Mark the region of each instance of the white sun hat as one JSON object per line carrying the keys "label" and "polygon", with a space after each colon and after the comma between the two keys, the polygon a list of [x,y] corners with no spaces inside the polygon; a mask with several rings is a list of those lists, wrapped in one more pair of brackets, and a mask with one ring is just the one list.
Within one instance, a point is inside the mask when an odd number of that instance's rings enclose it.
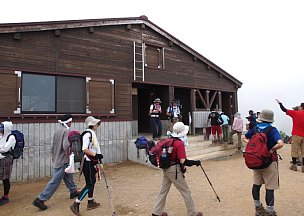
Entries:
{"label": "white sun hat", "polygon": [[85,120],[85,122],[87,126],[87,127],[92,126],[94,126],[98,124],[101,120],[99,119],[97,119],[92,116],[88,116]]}
{"label": "white sun hat", "polygon": [[173,131],[171,135],[173,137],[179,138],[184,136],[187,135],[188,131],[189,131],[189,127],[188,125],[184,125],[184,123],[182,122],[178,122],[174,124],[173,127]]}

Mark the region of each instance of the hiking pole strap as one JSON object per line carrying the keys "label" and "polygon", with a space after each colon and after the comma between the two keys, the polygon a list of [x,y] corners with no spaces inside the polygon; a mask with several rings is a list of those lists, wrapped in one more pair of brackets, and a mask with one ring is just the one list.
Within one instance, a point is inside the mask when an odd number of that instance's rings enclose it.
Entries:
{"label": "hiking pole strap", "polygon": [[200,165],[200,166],[208,181],[215,194],[218,201],[221,202],[220,199],[212,185],[212,184],[206,173],[201,164]]}

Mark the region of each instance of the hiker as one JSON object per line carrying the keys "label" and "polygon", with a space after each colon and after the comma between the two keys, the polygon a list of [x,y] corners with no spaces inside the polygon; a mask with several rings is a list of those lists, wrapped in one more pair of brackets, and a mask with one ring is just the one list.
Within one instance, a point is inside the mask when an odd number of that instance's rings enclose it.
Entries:
{"label": "hiker", "polygon": [[247,130],[251,130],[255,125],[256,127],[257,121],[256,123],[257,116],[254,112],[253,110],[249,110],[249,112],[248,110],[249,116],[245,118],[249,121],[249,122]]}
{"label": "hiker", "polygon": [[233,144],[233,140],[232,138],[235,133],[236,133],[238,137],[238,141],[237,146],[238,150],[241,150],[242,145],[241,134],[242,136],[243,126],[243,118],[242,120],[241,115],[238,111],[234,116],[234,122],[233,120],[232,130],[229,135],[229,143],[227,144]]}
{"label": "hiker", "polygon": [[192,216],[202,216],[202,212],[197,212],[194,202],[191,196],[191,192],[184,177],[183,170],[184,170],[183,166],[192,166],[194,165],[199,166],[202,162],[198,160],[187,160],[184,143],[178,138],[185,137],[190,127],[185,125],[181,122],[177,122],[173,127],[173,132],[171,136],[178,139],[175,140],[172,145],[173,148],[170,160],[176,162],[172,166],[167,169],[163,169],[163,179],[161,189],[156,199],[155,205],[153,211],[152,216],[165,216],[168,214],[164,212],[166,198],[169,191],[172,183],[175,184],[174,185],[181,194],[184,199],[185,204],[187,209],[187,215]]}
{"label": "hiker", "polygon": [[161,100],[158,98],[156,98],[153,103],[150,107],[149,113],[151,120],[152,132],[153,132],[152,136],[153,140],[157,140],[161,138],[162,132],[162,126],[160,118],[160,114],[162,113],[161,105]]}
{"label": "hiker", "polygon": [[96,174],[100,164],[103,157],[101,153],[100,146],[96,134],[96,129],[100,126],[101,120],[97,119],[92,116],[90,116],[85,119],[85,122],[87,127],[86,131],[89,131],[83,135],[82,140],[83,145],[82,149],[84,153],[84,161],[83,166],[81,171],[84,175],[86,184],[79,194],[76,199],[70,207],[70,208],[74,215],[79,215],[79,210],[80,204],[86,195],[88,195],[87,209],[94,209],[100,207],[100,203],[94,201],[94,188],[96,181]]}
{"label": "hiker", "polygon": [[179,106],[177,106],[177,100],[175,99],[174,98],[171,102],[171,107],[170,105],[167,109],[166,115],[168,116],[168,129],[171,133],[172,132],[173,126],[175,123],[181,121],[181,111]]}
{"label": "hiker", "polygon": [[8,121],[3,121],[5,122],[0,123],[0,178],[3,182],[4,192],[4,194],[0,200],[0,206],[1,206],[9,202],[10,181],[12,170],[13,162],[13,158],[11,155],[7,155],[1,154],[8,152],[12,147],[13,149],[16,143],[16,140],[14,136],[9,136],[11,133],[13,126],[12,122]]}
{"label": "hiker", "polygon": [[221,119],[222,117],[223,122],[221,126],[222,126],[223,138],[223,140],[224,142],[228,142],[228,137],[229,121],[230,119],[229,118],[223,111],[220,115]]}
{"label": "hiker", "polygon": [[[292,165],[290,166],[290,170],[297,171],[297,158],[301,156],[302,158],[302,163],[301,170],[304,174],[304,103],[301,103],[300,107],[296,110],[289,110],[284,107],[282,103],[277,98],[276,100],[280,107],[283,112],[284,112],[291,117],[293,122],[292,131],[291,153],[292,161]],[[301,154],[299,154],[299,151],[301,151]]]}
{"label": "hiker", "polygon": [[[274,160],[267,168],[261,169],[253,169],[253,181],[252,194],[254,202],[255,208],[255,216],[261,215],[266,216],[276,216],[277,214],[274,209],[274,190],[279,189],[279,181],[278,160]],[[274,121],[274,113],[270,110],[266,109],[262,110],[257,120],[257,125],[246,133],[244,140],[247,144],[251,138],[255,133],[255,128],[260,132],[266,131],[271,125]],[[273,127],[267,134],[267,144],[268,150],[272,153],[276,152],[276,150],[283,148],[283,142],[281,138],[280,134],[277,128]],[[263,183],[265,184],[266,192],[266,210],[260,201],[260,189]]]}
{"label": "hiker", "polygon": [[66,114],[61,116],[59,121],[60,125],[54,133],[52,147],[51,152],[52,160],[54,167],[54,171],[52,179],[48,183],[44,189],[33,202],[32,204],[36,207],[41,210],[45,210],[49,207],[45,203],[45,201],[49,200],[53,195],[63,180],[65,184],[69,190],[70,194],[70,199],[77,197],[78,193],[77,188],[73,180],[73,173],[66,173],[65,170],[69,164],[69,155],[67,154],[67,150],[70,145],[68,139],[68,133],[72,123],[72,117],[70,114]]}
{"label": "hiker", "polygon": [[219,138],[219,143],[223,143],[222,136],[222,131],[221,124],[218,120],[220,119],[220,116],[218,112],[217,111],[213,111],[209,114],[208,118],[207,123],[208,126],[210,119],[211,121],[211,132],[212,130],[213,139],[212,143],[217,143],[217,135]]}

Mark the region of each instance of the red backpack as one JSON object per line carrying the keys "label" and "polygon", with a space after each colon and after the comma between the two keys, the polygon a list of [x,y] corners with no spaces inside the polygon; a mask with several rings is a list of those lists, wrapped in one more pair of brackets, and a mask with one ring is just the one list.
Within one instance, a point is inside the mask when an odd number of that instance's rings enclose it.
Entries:
{"label": "red backpack", "polygon": [[174,142],[177,138],[168,138],[166,139],[161,140],[155,145],[154,143],[154,146],[149,144],[148,147],[148,153],[149,161],[155,166],[160,168],[165,169],[169,168],[173,163],[175,161],[171,161],[171,155],[173,148],[172,146]]}
{"label": "red backpack", "polygon": [[267,135],[273,128],[272,126],[268,126],[263,132],[258,132],[258,131],[257,127],[254,127],[254,134],[251,138],[247,144],[244,153],[243,151],[243,156],[245,160],[245,163],[249,169],[263,169],[268,167],[272,162],[277,160],[277,155],[275,154],[270,153],[268,149],[267,142]]}

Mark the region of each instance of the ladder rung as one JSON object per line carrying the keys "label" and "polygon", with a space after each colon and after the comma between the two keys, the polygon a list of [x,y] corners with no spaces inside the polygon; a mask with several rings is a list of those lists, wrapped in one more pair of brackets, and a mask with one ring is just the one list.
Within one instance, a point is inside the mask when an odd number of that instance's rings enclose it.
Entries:
{"label": "ladder rung", "polygon": [[142,61],[135,60],[135,62],[141,62],[142,64]]}
{"label": "ladder rung", "polygon": [[142,45],[134,45],[137,47],[142,47]]}
{"label": "ladder rung", "polygon": [[144,70],[141,68],[134,68],[137,70]]}
{"label": "ladder rung", "polygon": [[137,77],[140,78],[144,78],[141,76],[135,76],[135,78]]}
{"label": "ladder rung", "polygon": [[134,54],[141,55],[142,55],[142,53],[136,53]]}

